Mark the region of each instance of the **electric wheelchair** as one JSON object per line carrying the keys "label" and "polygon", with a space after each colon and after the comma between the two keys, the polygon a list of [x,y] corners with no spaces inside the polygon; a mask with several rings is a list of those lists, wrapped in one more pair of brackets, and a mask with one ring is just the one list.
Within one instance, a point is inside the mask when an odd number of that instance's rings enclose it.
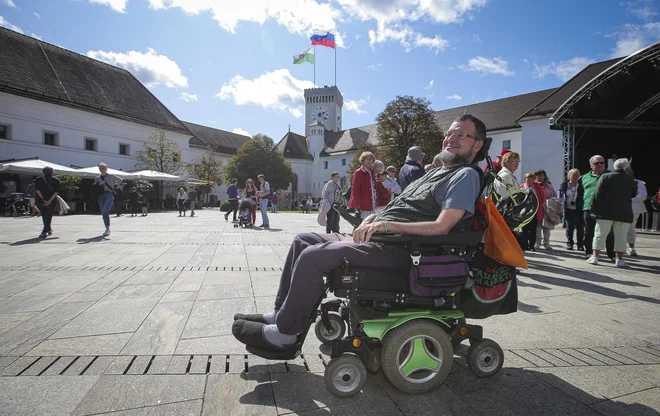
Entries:
{"label": "electric wheelchair", "polygon": [[[329,272],[326,279],[326,295],[310,318],[308,329],[299,335],[295,349],[282,353],[267,352],[248,346],[248,351],[268,359],[277,360],[289,360],[299,355],[310,327],[314,326],[315,334],[320,341],[330,347],[331,360],[327,363],[324,376],[325,385],[332,394],[338,397],[351,397],[357,395],[365,385],[369,373],[374,375],[381,369],[390,383],[400,391],[411,394],[422,394],[439,387],[447,378],[453,364],[453,349],[466,339],[471,343],[467,353],[467,363],[472,372],[481,377],[493,376],[499,372],[504,362],[503,351],[497,343],[483,337],[483,327],[466,323],[466,316],[460,307],[470,292],[471,277],[465,276],[466,289],[431,297],[414,296],[411,292],[409,277],[411,269],[387,269],[355,267],[345,260],[342,266]],[[374,234],[370,241],[378,243],[403,245],[410,250],[412,265],[418,264],[422,255],[452,254],[469,265],[482,249],[483,230],[475,230],[473,224],[479,222],[476,215],[468,220],[471,225],[461,224],[461,231],[444,235],[424,237],[383,233]],[[356,227],[361,221],[339,207],[335,207],[343,218]],[[492,184],[491,175],[485,175],[480,195]],[[512,289],[517,292],[514,275]]]}

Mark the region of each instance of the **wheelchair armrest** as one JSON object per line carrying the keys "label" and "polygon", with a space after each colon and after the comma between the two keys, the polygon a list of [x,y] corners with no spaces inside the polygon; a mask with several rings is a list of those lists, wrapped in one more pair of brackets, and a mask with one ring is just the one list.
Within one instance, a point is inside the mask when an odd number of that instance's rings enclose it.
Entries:
{"label": "wheelchair armrest", "polygon": [[357,217],[352,215],[348,212],[347,208],[339,205],[337,204],[333,204],[332,208],[336,210],[340,215],[343,218],[347,221],[355,228],[359,226],[362,223],[363,219]]}
{"label": "wheelchair armrest", "polygon": [[397,244],[404,243],[416,243],[422,246],[475,246],[482,241],[483,231],[464,231],[457,233],[451,233],[443,235],[426,236],[410,235],[406,235],[391,233],[374,233],[369,241],[386,244],[391,243]]}

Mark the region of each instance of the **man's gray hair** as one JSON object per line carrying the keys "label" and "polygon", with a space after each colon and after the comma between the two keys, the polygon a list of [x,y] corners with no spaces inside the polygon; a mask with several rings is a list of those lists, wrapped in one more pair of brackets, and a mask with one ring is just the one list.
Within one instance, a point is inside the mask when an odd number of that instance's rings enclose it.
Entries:
{"label": "man's gray hair", "polygon": [[440,154],[438,154],[434,157],[433,161],[433,165],[436,167],[443,163],[442,162]]}
{"label": "man's gray hair", "polygon": [[630,167],[630,161],[626,158],[620,158],[615,161],[613,165],[614,169],[620,169],[624,170]]}
{"label": "man's gray hair", "polygon": [[373,163],[372,168],[375,170],[377,170],[382,173],[383,172],[385,171],[385,167],[383,162],[379,160],[377,160]]}
{"label": "man's gray hair", "polygon": [[598,159],[603,159],[604,161],[604,157],[600,155],[593,155],[589,160],[590,165],[592,163]]}

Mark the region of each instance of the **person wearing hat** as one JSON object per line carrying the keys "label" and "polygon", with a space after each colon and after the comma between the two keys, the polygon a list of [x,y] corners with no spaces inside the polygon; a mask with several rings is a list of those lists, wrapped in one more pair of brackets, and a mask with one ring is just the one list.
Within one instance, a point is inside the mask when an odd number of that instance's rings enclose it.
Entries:
{"label": "person wearing hat", "polygon": [[[497,160],[492,162],[492,169],[493,173],[497,175],[502,168],[502,159],[504,155],[511,152],[511,150],[505,149],[503,149],[497,157],[496,159]],[[484,172],[486,172],[488,168],[488,166],[484,167]]]}
{"label": "person wearing hat", "polygon": [[401,168],[399,173],[398,182],[403,192],[408,185],[414,181],[422,177],[426,173],[422,162],[425,156],[420,146],[414,146],[409,148],[406,162]]}
{"label": "person wearing hat", "polygon": [[401,192],[401,187],[398,183],[396,177],[396,168],[393,166],[387,166],[386,171],[387,175],[384,181],[382,182],[385,188],[389,190],[391,194],[391,200],[397,197]]}

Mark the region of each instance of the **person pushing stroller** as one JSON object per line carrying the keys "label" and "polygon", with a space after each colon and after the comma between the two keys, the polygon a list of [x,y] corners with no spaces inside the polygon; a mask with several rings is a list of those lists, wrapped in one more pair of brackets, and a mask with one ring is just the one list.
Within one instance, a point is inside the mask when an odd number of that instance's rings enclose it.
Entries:
{"label": "person pushing stroller", "polygon": [[235,228],[242,227],[249,228],[253,227],[252,212],[256,205],[255,201],[250,197],[245,197],[240,200],[238,204],[239,213],[237,221],[233,224]]}

